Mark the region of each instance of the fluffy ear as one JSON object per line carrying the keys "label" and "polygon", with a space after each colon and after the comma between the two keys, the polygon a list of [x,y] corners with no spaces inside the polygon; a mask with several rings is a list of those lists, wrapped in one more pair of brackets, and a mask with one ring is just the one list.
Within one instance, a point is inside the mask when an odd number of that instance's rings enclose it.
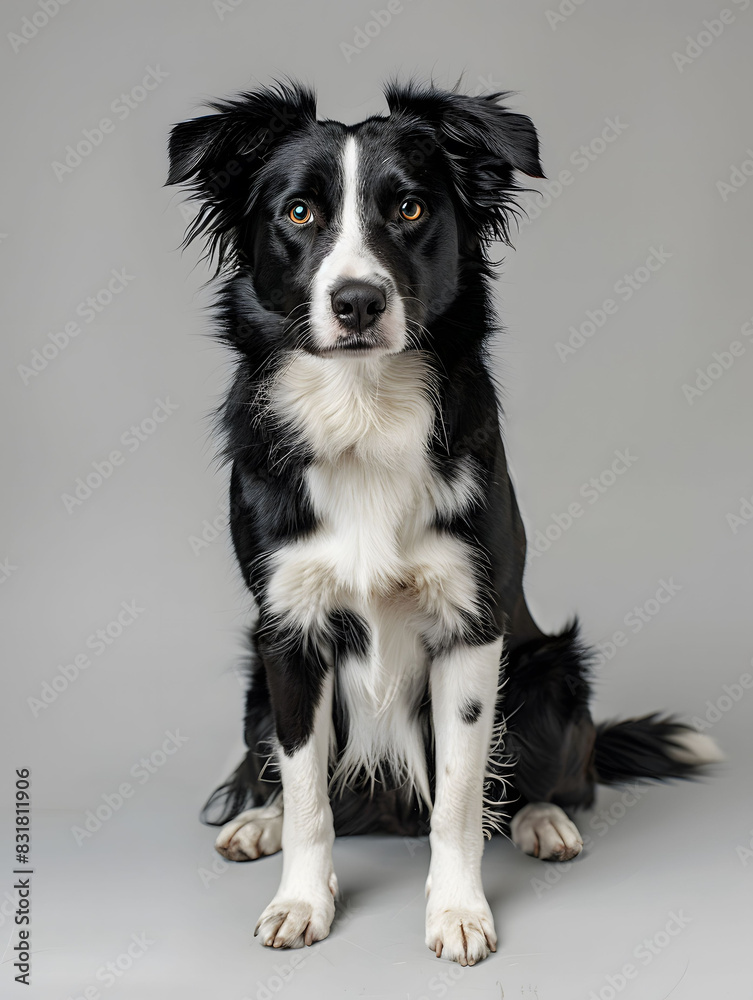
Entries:
{"label": "fluffy ear", "polygon": [[226,259],[237,256],[244,232],[250,224],[254,198],[253,180],[272,150],[286,137],[316,119],[316,99],[312,91],[296,83],[278,83],[271,87],[240,94],[234,99],[208,103],[215,114],[189,120],[173,127],[169,139],[169,173],[166,185],[186,184],[202,208],[186,231],[185,245],[200,235],[206,237],[208,257],[217,254],[218,270]]}
{"label": "fluffy ear", "polygon": [[536,178],[544,177],[539,158],[539,143],[534,125],[527,116],[509,111],[501,102],[510,95],[505,92],[473,97],[413,83],[405,85],[390,83],[384,91],[391,114],[406,116],[430,125],[449,165],[458,195],[477,235],[482,242],[500,238],[509,244],[509,221],[516,211],[515,192],[522,190],[515,182],[515,170]]}

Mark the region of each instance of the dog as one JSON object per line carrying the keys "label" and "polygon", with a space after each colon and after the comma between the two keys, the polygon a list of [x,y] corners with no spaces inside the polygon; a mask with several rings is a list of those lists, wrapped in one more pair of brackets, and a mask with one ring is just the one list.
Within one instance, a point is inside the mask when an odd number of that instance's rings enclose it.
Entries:
{"label": "dog", "polygon": [[584,843],[570,815],[593,804],[595,785],[692,777],[721,756],[710,738],[659,714],[594,726],[589,709],[589,650],[580,640],[576,621],[554,636],[538,629],[522,592],[526,539],[499,429],[500,407],[486,352],[497,325],[490,299],[490,244],[511,239],[520,175],[542,178],[538,137],[530,118],[509,109],[507,92],[474,97],[420,83],[390,83],[384,90],[389,112],[350,126],[317,118],[315,93],[288,80],[209,105],[212,113],[175,125],[169,138],[169,185],[184,184],[200,207],[185,242],[201,237],[217,268],[216,332],[235,354],[235,377],[220,413],[230,474],[230,527],[238,563],[256,609],[245,720],[247,755],[233,776],[209,797],[202,819],[222,827],[215,846],[228,860],[245,861],[284,850],[280,890],[258,919],[255,932],[268,947],[301,947],[328,936],[339,891],[331,853],[335,834],[429,834],[431,858],[427,882],[426,943],[437,955],[471,966],[496,949],[496,932],[479,873],[485,836],[503,831],[526,853],[549,861],[573,859]]}

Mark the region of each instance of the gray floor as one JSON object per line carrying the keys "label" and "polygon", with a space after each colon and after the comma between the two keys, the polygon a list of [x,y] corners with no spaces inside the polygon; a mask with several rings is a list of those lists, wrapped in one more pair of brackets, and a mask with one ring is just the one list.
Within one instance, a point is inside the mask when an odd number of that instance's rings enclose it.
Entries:
{"label": "gray floor", "polygon": [[[432,997],[559,1000],[617,997],[628,986],[629,996],[660,1000],[671,995],[687,1000],[753,996],[752,922],[753,859],[737,848],[749,848],[753,816],[750,785],[733,765],[725,765],[716,779],[702,784],[647,789],[635,799],[610,790],[601,795],[596,811],[581,816],[581,830],[591,838],[584,856],[563,866],[530,860],[498,836],[486,848],[483,877],[500,938],[498,953],[468,970],[435,958],[423,943],[423,887],[429,856],[427,841],[380,837],[337,839],[334,856],[343,895],[331,937],[311,948],[290,952],[269,951],[252,938],[254,922],[276,888],[282,855],[251,863],[227,865],[212,850],[213,832],[195,822],[192,796],[153,784],[77,847],[71,832],[81,814],[47,811],[36,816],[34,895],[34,986],[25,994],[38,998],[88,998],[86,987],[97,987],[99,995],[147,1000],[218,997],[229,1000],[347,996],[415,1000]],[[101,969],[125,953],[135,934],[148,946],[113,983]],[[744,749],[729,731],[725,743],[733,754]]]}

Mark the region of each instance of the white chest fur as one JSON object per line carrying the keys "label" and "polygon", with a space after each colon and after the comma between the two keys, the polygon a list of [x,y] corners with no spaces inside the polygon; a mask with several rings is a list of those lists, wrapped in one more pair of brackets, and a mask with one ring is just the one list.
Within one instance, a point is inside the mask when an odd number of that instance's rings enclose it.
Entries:
{"label": "white chest fur", "polygon": [[280,620],[316,633],[325,628],[332,609],[355,610],[368,625],[371,641],[365,663],[343,664],[336,681],[350,718],[350,737],[339,771],[344,775],[364,763],[376,774],[380,759],[387,758],[424,792],[424,779],[409,760],[423,756],[418,733],[411,726],[412,711],[424,688],[427,664],[422,636],[437,638],[459,627],[463,613],[476,611],[476,589],[467,545],[431,526],[437,512],[448,514],[462,509],[475,496],[473,469],[462,463],[449,483],[433,469],[428,447],[435,420],[427,365],[419,353],[406,353],[366,362],[295,355],[272,389],[272,406],[278,418],[293,426],[315,455],[304,480],[319,526],[312,535],[292,542],[274,554],[268,590],[269,607]]}

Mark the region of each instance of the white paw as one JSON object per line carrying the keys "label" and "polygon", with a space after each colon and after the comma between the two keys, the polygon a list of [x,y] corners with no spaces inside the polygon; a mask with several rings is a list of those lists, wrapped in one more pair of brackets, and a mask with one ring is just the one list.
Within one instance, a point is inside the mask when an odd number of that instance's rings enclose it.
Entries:
{"label": "white paw", "polygon": [[488,956],[489,952],[496,952],[497,938],[491,913],[487,904],[482,908],[467,909],[461,908],[427,909],[426,928],[426,944],[437,956],[458,962],[461,966],[472,965]]}
{"label": "white paw", "polygon": [[577,828],[560,807],[549,803],[528,804],[516,814],[511,823],[511,835],[513,842],[527,854],[545,860],[567,861],[579,854],[583,846],[583,841]]}
{"label": "white paw", "polygon": [[336,882],[335,889],[316,899],[274,899],[265,909],[255,927],[254,936],[260,936],[262,943],[266,946],[277,948],[298,948],[309,945],[328,936],[335,911],[334,895],[336,890]]}
{"label": "white paw", "polygon": [[225,858],[232,861],[245,861],[257,859],[261,856],[274,854],[281,849],[283,810],[281,795],[272,805],[248,810],[243,812],[222,828],[215,842],[215,849]]}

